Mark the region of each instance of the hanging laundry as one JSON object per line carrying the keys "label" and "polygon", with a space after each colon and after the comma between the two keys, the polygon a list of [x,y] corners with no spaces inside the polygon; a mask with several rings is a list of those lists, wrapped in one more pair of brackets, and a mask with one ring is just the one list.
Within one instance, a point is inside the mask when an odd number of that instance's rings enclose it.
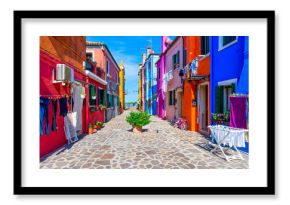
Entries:
{"label": "hanging laundry", "polygon": [[58,127],[57,126],[57,122],[56,117],[58,100],[57,99],[55,100],[51,100],[52,106],[52,129],[53,131],[57,131]]}
{"label": "hanging laundry", "polygon": [[74,142],[78,140],[78,139],[75,127],[76,127],[76,112],[71,112],[73,113],[68,113],[64,118],[64,124],[65,134],[69,144]]}
{"label": "hanging laundry", "polygon": [[241,128],[247,129],[246,128],[246,104],[247,98],[243,96],[237,96],[233,97],[234,96],[230,97],[230,127]]}
{"label": "hanging laundry", "polygon": [[67,98],[65,97],[59,99],[60,112],[60,116],[66,117],[64,116],[66,116],[68,112],[67,105]]}
{"label": "hanging laundry", "polygon": [[[48,134],[50,133],[50,129],[48,117],[48,106],[50,103],[49,99],[42,97],[40,97],[40,136],[44,135],[43,134],[43,130],[45,126],[45,133]],[[45,120],[45,125],[44,123]]]}

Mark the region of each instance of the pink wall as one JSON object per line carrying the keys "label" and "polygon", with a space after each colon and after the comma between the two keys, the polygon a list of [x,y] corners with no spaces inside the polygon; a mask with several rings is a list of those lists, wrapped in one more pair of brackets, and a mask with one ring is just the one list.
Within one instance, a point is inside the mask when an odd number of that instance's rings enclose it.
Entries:
{"label": "pink wall", "polygon": [[[183,41],[182,37],[177,37],[177,39],[171,43],[173,44],[169,46],[166,52],[166,72],[173,71],[173,77],[174,78],[169,81],[167,81],[167,85],[166,102],[166,118],[171,121],[174,117],[176,111],[177,105],[170,105],[169,107],[169,91],[172,91],[182,86],[181,80],[179,74],[180,70],[183,66]],[[174,69],[174,71],[173,68],[172,56],[178,52],[179,51],[180,55],[179,53],[180,62],[179,67]]]}

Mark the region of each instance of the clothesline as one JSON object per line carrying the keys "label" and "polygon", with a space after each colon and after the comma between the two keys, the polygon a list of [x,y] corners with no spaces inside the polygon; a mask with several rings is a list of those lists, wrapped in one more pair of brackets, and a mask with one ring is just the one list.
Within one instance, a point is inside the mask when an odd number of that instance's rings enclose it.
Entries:
{"label": "clothesline", "polygon": [[228,97],[248,97],[248,95],[246,94],[232,94]]}
{"label": "clothesline", "polygon": [[54,99],[58,99],[62,98],[66,97],[64,98],[70,97],[72,96],[68,94],[64,94],[62,95],[40,95],[40,97],[44,97],[49,99],[53,99],[52,98]]}

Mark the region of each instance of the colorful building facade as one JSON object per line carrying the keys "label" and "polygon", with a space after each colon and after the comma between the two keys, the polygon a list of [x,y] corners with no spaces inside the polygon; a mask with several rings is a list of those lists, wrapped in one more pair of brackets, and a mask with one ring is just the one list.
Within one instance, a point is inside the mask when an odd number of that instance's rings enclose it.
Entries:
{"label": "colorful building facade", "polygon": [[124,113],[123,112],[125,108],[125,69],[124,62],[122,61],[119,66],[120,69],[119,74],[119,81],[120,79],[119,85],[120,107],[120,113]]}
{"label": "colorful building facade", "polygon": [[211,113],[223,113],[230,109],[229,101],[229,97],[232,93],[236,93],[243,94],[247,95],[249,87],[248,82],[248,45],[249,41],[247,36],[218,36],[212,37],[211,44],[211,86],[210,85],[211,92]]}
{"label": "colorful building facade", "polygon": [[184,84],[183,107],[183,117],[187,120],[188,124],[188,129],[192,131],[197,131],[207,133],[208,130],[207,127],[209,125],[210,117],[210,76],[210,37],[206,36],[184,36],[184,64],[186,65],[184,68]]}
{"label": "colorful building facade", "polygon": [[[57,65],[65,65],[71,68],[74,73],[74,79],[85,81],[86,77],[83,72],[84,70],[83,64],[86,60],[86,56],[85,52],[86,46],[86,39],[84,36],[74,37],[60,36],[62,37],[48,36],[40,36],[40,93],[41,99],[47,99],[48,104],[47,107],[48,121],[45,129],[41,129],[43,124],[40,125],[40,157],[41,157],[53,151],[67,143],[64,130],[64,117],[57,112],[53,116],[53,104],[57,106],[60,98],[70,99],[73,96],[71,91],[73,86],[72,82],[63,83],[59,82],[55,83],[53,79]],[[80,132],[86,132],[86,122],[83,122]],[[72,111],[74,109],[69,103],[67,107],[68,111]],[[85,114],[85,107],[84,105],[81,112]],[[53,122],[55,122],[57,126],[53,127]],[[84,114],[83,119],[86,119]]]}
{"label": "colorful building facade", "polygon": [[139,64],[138,77],[138,110],[141,111],[143,110],[142,105],[142,64]]}
{"label": "colorful building facade", "polygon": [[180,35],[174,39],[174,40],[169,46],[166,50],[165,54],[166,62],[166,83],[167,81],[166,90],[166,119],[170,121],[182,117],[182,104],[183,86],[182,81],[180,75],[180,71],[183,67],[183,61],[182,63],[183,55],[183,39]]}
{"label": "colorful building facade", "polygon": [[149,50],[149,54],[145,62],[146,76],[145,80],[146,84],[146,94],[145,111],[152,115],[156,115],[157,109],[157,70],[156,63],[159,58],[159,56],[158,54],[154,54],[152,50]]}
{"label": "colorful building facade", "polygon": [[170,43],[170,39],[166,36],[162,36],[161,39],[161,53],[159,57],[159,59],[156,63],[157,71],[157,110],[156,114],[162,119],[165,119],[166,117],[166,111],[165,107],[166,103],[166,92],[165,87],[167,83],[165,78],[166,68],[166,57],[165,52]]}
{"label": "colorful building facade", "polygon": [[96,65],[100,67],[101,69],[105,71],[107,85],[105,90],[106,96],[105,102],[106,100],[105,120],[106,122],[113,118],[114,117],[119,114],[120,99],[119,98],[119,71],[120,71],[119,67],[111,53],[106,44],[98,42],[87,42],[87,53],[92,51],[93,49],[94,56],[92,57],[96,60]]}

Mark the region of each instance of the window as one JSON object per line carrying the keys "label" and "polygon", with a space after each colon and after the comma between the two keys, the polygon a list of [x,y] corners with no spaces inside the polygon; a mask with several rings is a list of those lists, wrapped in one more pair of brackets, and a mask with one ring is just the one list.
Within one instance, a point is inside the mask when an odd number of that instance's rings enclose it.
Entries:
{"label": "window", "polygon": [[157,68],[157,79],[160,79],[160,69],[162,68]]}
{"label": "window", "polygon": [[187,51],[188,50],[184,49],[183,54],[183,64],[185,67],[186,63]]}
{"label": "window", "polygon": [[216,86],[215,95],[215,101],[216,99],[215,106],[215,112],[218,113],[223,113],[230,109],[230,100],[229,98],[231,94],[235,92],[235,84],[233,83],[234,84],[220,86]]}
{"label": "window", "polygon": [[210,52],[209,49],[209,43],[210,37],[208,36],[201,36],[201,55],[205,55],[209,53]]}
{"label": "window", "polygon": [[170,105],[174,105],[175,103],[175,91],[169,91],[169,102],[168,100],[169,104]]}
{"label": "window", "polygon": [[117,72],[116,75],[116,84],[119,84],[119,76]]}
{"label": "window", "polygon": [[89,52],[90,53],[86,53],[86,59],[89,61],[93,61],[93,53]]}
{"label": "window", "polygon": [[219,50],[223,49],[223,48],[228,46],[236,42],[237,40],[237,36],[222,36],[220,37],[219,38]]}
{"label": "window", "polygon": [[178,51],[177,53],[172,56],[172,61],[173,69],[175,69],[179,67],[180,61],[180,52]]}
{"label": "window", "polygon": [[109,108],[113,107],[113,99],[112,101],[113,95],[107,94],[107,107]]}
{"label": "window", "polygon": [[106,73],[109,74],[110,70],[110,65],[108,59],[106,62]]}
{"label": "window", "polygon": [[89,85],[89,106],[96,106],[96,96],[97,98],[96,93],[96,87],[92,85]]}
{"label": "window", "polygon": [[98,88],[98,105],[105,105],[105,91],[102,89]]}

